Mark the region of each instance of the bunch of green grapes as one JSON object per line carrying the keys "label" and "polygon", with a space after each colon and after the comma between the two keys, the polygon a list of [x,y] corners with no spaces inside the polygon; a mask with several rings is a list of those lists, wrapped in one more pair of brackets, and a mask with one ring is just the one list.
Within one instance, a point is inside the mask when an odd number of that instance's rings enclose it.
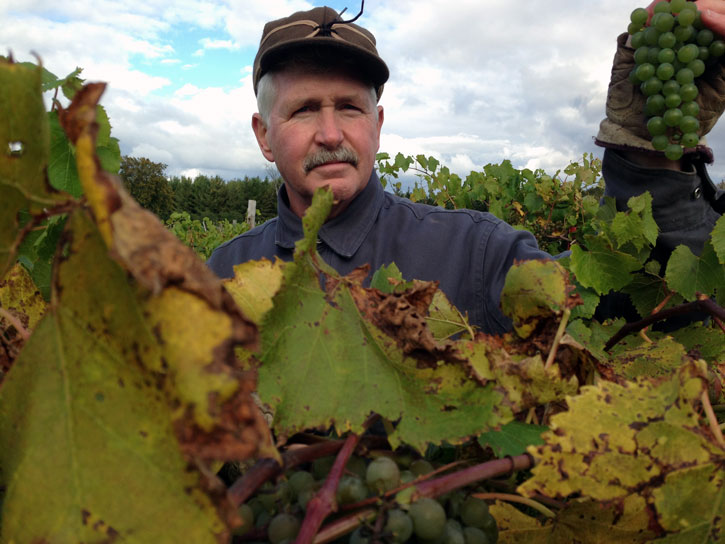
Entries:
{"label": "bunch of green grapes", "polygon": [[704,26],[695,3],[687,0],[663,0],[655,5],[653,15],[648,24],[649,14],[645,8],[637,8],[632,12],[628,28],[634,53],[635,66],[630,75],[630,82],[639,86],[646,99],[644,110],[652,145],[669,159],[676,160],[682,156],[684,148],[694,148],[699,142],[698,131],[700,126],[698,121],[699,107],[696,101],[699,92],[695,80],[700,76],[725,53],[725,42]]}
{"label": "bunch of green grapes", "polygon": [[[380,515],[385,516],[381,534],[373,535],[373,524],[360,527],[344,539],[351,544],[369,544],[375,535],[378,540],[392,544],[420,541],[443,544],[495,544],[498,539],[498,528],[495,520],[489,512],[487,503],[472,496],[471,490],[459,490],[436,499],[422,498],[406,506],[389,503]],[[240,537],[255,528],[267,535],[263,541],[275,544],[291,544],[297,536],[309,501],[321,487],[334,461],[334,456],[316,459],[306,470],[300,469],[289,473],[275,484],[268,483],[252,498],[240,507],[238,512],[244,524],[234,532]],[[370,460],[355,456],[350,458],[338,486],[336,497],[338,505],[343,506],[360,502],[371,497],[377,497],[435,469],[428,460],[383,455]]]}

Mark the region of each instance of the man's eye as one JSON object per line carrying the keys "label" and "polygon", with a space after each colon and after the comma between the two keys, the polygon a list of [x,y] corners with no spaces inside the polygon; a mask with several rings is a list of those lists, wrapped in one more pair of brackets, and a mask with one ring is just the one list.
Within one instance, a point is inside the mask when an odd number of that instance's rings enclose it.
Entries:
{"label": "man's eye", "polygon": [[309,106],[304,106],[294,111],[295,114],[302,113],[304,113],[310,110]]}

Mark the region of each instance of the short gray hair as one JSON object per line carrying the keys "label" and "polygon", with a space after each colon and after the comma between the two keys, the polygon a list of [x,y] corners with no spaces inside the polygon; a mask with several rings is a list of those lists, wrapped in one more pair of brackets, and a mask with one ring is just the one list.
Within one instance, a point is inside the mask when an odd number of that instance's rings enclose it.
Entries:
{"label": "short gray hair", "polygon": [[[277,93],[276,74],[286,70],[297,70],[318,75],[325,75],[342,72],[357,78],[359,74],[351,60],[337,57],[325,58],[319,51],[311,50],[290,57],[279,63],[271,70],[262,75],[257,85],[257,107],[265,125],[268,125],[269,118]],[[372,103],[377,104],[379,95],[378,91],[371,82],[365,81],[365,85],[369,86]]]}

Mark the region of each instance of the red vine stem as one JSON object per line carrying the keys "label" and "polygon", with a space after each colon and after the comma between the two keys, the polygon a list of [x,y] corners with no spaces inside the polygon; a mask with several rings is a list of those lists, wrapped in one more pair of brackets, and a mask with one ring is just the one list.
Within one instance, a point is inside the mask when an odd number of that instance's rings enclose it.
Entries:
{"label": "red vine stem", "polygon": [[701,396],[701,401],[709,422],[710,427],[719,445],[725,450],[725,438],[724,438],[717,419],[709,399],[708,392],[704,390]]}
{"label": "red vine stem", "polygon": [[314,539],[313,544],[326,544],[354,530],[365,521],[372,519],[377,515],[377,509],[373,508],[366,508],[334,521],[322,528],[317,534]]}
{"label": "red vine stem", "polygon": [[314,540],[315,536],[327,515],[337,510],[336,497],[336,492],[339,481],[343,474],[345,466],[358,444],[361,435],[351,433],[347,438],[334,463],[321,489],[307,504],[306,514],[294,544],[311,544]]}
{"label": "red vine stem", "polygon": [[416,490],[412,497],[413,501],[421,497],[435,497],[476,482],[512,472],[531,468],[534,464],[533,458],[527,453],[513,457],[508,457],[483,463],[416,485]]}
{"label": "red vine stem", "polygon": [[287,451],[282,456],[283,464],[281,465],[272,459],[261,459],[241,477],[232,484],[227,491],[228,498],[236,508],[252,496],[263,483],[279,474],[284,470],[321,457],[334,454],[340,450],[345,443],[341,440],[333,440],[319,443],[305,447]]}

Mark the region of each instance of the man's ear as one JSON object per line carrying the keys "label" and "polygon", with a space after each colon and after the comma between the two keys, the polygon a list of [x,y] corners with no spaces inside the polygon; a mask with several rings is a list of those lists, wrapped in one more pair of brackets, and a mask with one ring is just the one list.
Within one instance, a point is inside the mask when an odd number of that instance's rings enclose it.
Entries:
{"label": "man's ear", "polygon": [[252,127],[259,146],[262,153],[267,160],[274,163],[274,156],[267,140],[267,127],[260,113],[254,113],[252,119]]}

